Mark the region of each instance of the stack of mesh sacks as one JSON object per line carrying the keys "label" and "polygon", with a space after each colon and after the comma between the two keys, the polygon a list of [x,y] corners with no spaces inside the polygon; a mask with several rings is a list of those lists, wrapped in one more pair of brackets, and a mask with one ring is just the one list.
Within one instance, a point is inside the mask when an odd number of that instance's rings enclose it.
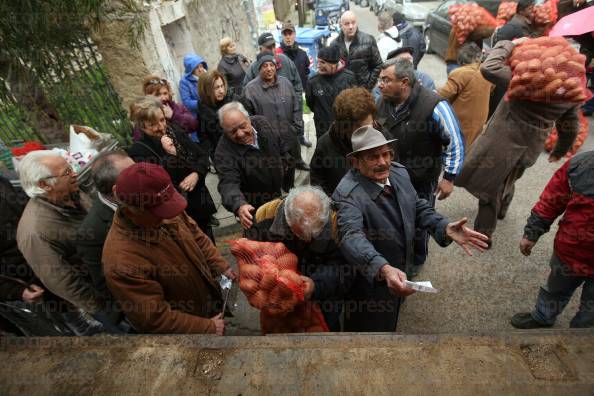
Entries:
{"label": "stack of mesh sacks", "polygon": [[592,95],[586,87],[585,64],[585,56],[578,53],[563,37],[540,37],[535,39],[530,39],[515,47],[508,61],[512,71],[512,77],[506,93],[506,99],[523,100],[546,103],[582,103]]}
{"label": "stack of mesh sacks", "polygon": [[534,6],[533,10],[534,20],[534,24],[541,26],[548,26],[553,24],[557,21],[558,17],[558,11],[557,6],[558,0],[548,0],[545,2]]}
{"label": "stack of mesh sacks", "polygon": [[497,26],[501,26],[506,24],[507,22],[511,20],[516,13],[517,9],[517,2],[511,1],[502,1],[499,6],[496,18]]}
{"label": "stack of mesh sacks", "polygon": [[498,25],[495,19],[487,10],[475,3],[467,3],[465,4],[456,4],[449,7],[448,12],[451,21],[454,34],[459,44],[465,43],[469,35],[477,29],[493,29]]}
{"label": "stack of mesh sacks", "polygon": [[230,242],[231,252],[237,260],[239,271],[239,289],[245,294],[249,304],[260,310],[261,329],[263,334],[278,333],[313,332],[324,332],[328,330],[318,305],[304,299],[303,283],[298,270],[298,258],[287,249],[283,243],[258,242],[242,238]]}

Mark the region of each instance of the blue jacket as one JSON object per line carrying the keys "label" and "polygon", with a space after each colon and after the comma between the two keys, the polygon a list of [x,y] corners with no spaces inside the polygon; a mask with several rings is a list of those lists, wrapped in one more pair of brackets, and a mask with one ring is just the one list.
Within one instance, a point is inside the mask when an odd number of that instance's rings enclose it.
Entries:
{"label": "blue jacket", "polygon": [[[392,210],[386,212],[377,205],[376,201],[382,192],[381,187],[354,169],[349,170],[337,187],[332,196],[337,206],[337,219],[340,238],[340,248],[346,260],[372,284],[382,266],[387,263],[404,271],[413,263],[414,252],[413,247],[416,227],[429,231],[439,245],[446,246],[451,242],[445,232],[448,220],[436,212],[427,201],[418,197],[407,171],[403,165],[393,162],[390,171],[389,181],[395,192],[397,203]],[[405,253],[402,257],[394,251],[395,244],[404,245]],[[404,240],[397,242],[393,239],[395,235],[402,235]],[[403,224],[403,230],[394,228],[396,224]]]}
{"label": "blue jacket", "polygon": [[182,102],[187,109],[195,116],[197,116],[198,106],[200,99],[198,93],[198,78],[192,73],[201,63],[207,71],[208,67],[206,61],[201,56],[194,54],[187,54],[184,58],[184,69],[185,67],[184,75],[179,83],[179,91]]}

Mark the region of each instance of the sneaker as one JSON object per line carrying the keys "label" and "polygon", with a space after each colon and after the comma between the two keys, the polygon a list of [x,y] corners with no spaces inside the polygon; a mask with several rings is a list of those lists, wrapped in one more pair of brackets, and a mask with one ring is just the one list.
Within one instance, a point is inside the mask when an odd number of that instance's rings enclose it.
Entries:
{"label": "sneaker", "polygon": [[312,147],[312,143],[307,140],[306,138],[301,138],[300,140],[300,144],[308,148],[310,148]]}
{"label": "sneaker", "polygon": [[515,328],[522,329],[550,328],[552,325],[543,324],[533,319],[531,313],[519,313],[514,315],[511,319],[511,323]]}

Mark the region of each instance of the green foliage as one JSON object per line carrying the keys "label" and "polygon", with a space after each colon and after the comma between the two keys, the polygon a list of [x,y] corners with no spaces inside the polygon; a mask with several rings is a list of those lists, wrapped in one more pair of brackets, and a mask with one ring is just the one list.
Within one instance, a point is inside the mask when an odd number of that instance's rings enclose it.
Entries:
{"label": "green foliage", "polygon": [[37,51],[50,50],[69,46],[72,41],[88,36],[90,30],[97,28],[103,20],[115,17],[130,16],[130,36],[132,43],[136,43],[144,31],[146,23],[142,16],[140,2],[133,0],[16,0],[14,1],[0,1],[0,45],[7,51],[21,55],[25,53],[31,54]]}

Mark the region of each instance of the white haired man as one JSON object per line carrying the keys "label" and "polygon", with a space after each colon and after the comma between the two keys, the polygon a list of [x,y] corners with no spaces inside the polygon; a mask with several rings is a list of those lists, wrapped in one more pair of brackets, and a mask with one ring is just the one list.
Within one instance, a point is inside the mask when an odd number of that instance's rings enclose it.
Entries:
{"label": "white haired man", "polygon": [[244,229],[248,229],[252,226],[254,213],[258,207],[267,202],[281,196],[283,179],[286,171],[289,154],[289,149],[264,116],[250,116],[241,103],[237,102],[232,102],[223,106],[218,112],[218,116],[224,135],[219,141],[215,154],[215,165],[217,169],[219,178],[218,190],[221,195],[223,206],[238,217]]}
{"label": "white haired man", "polygon": [[77,254],[78,229],[87,213],[81,205],[78,193],[77,174],[64,158],[50,151],[32,151],[24,157],[19,164],[19,174],[22,187],[26,194],[31,198],[24,210],[17,229],[17,241],[19,249],[37,276],[49,291],[62,299],[91,314],[101,311],[104,304],[94,291],[90,281],[86,274],[86,269]]}
{"label": "white haired man", "polygon": [[336,214],[331,208],[331,201],[321,188],[312,186],[303,186],[291,189],[286,199],[277,199],[262,206],[256,213],[256,223],[247,234],[248,238],[263,241],[283,242],[287,248],[297,256],[299,261],[299,269],[306,285],[305,296],[319,303],[330,331],[340,331],[340,317],[343,305],[343,298],[350,285],[353,273],[352,268],[344,258],[337,244],[338,233],[336,226]]}

